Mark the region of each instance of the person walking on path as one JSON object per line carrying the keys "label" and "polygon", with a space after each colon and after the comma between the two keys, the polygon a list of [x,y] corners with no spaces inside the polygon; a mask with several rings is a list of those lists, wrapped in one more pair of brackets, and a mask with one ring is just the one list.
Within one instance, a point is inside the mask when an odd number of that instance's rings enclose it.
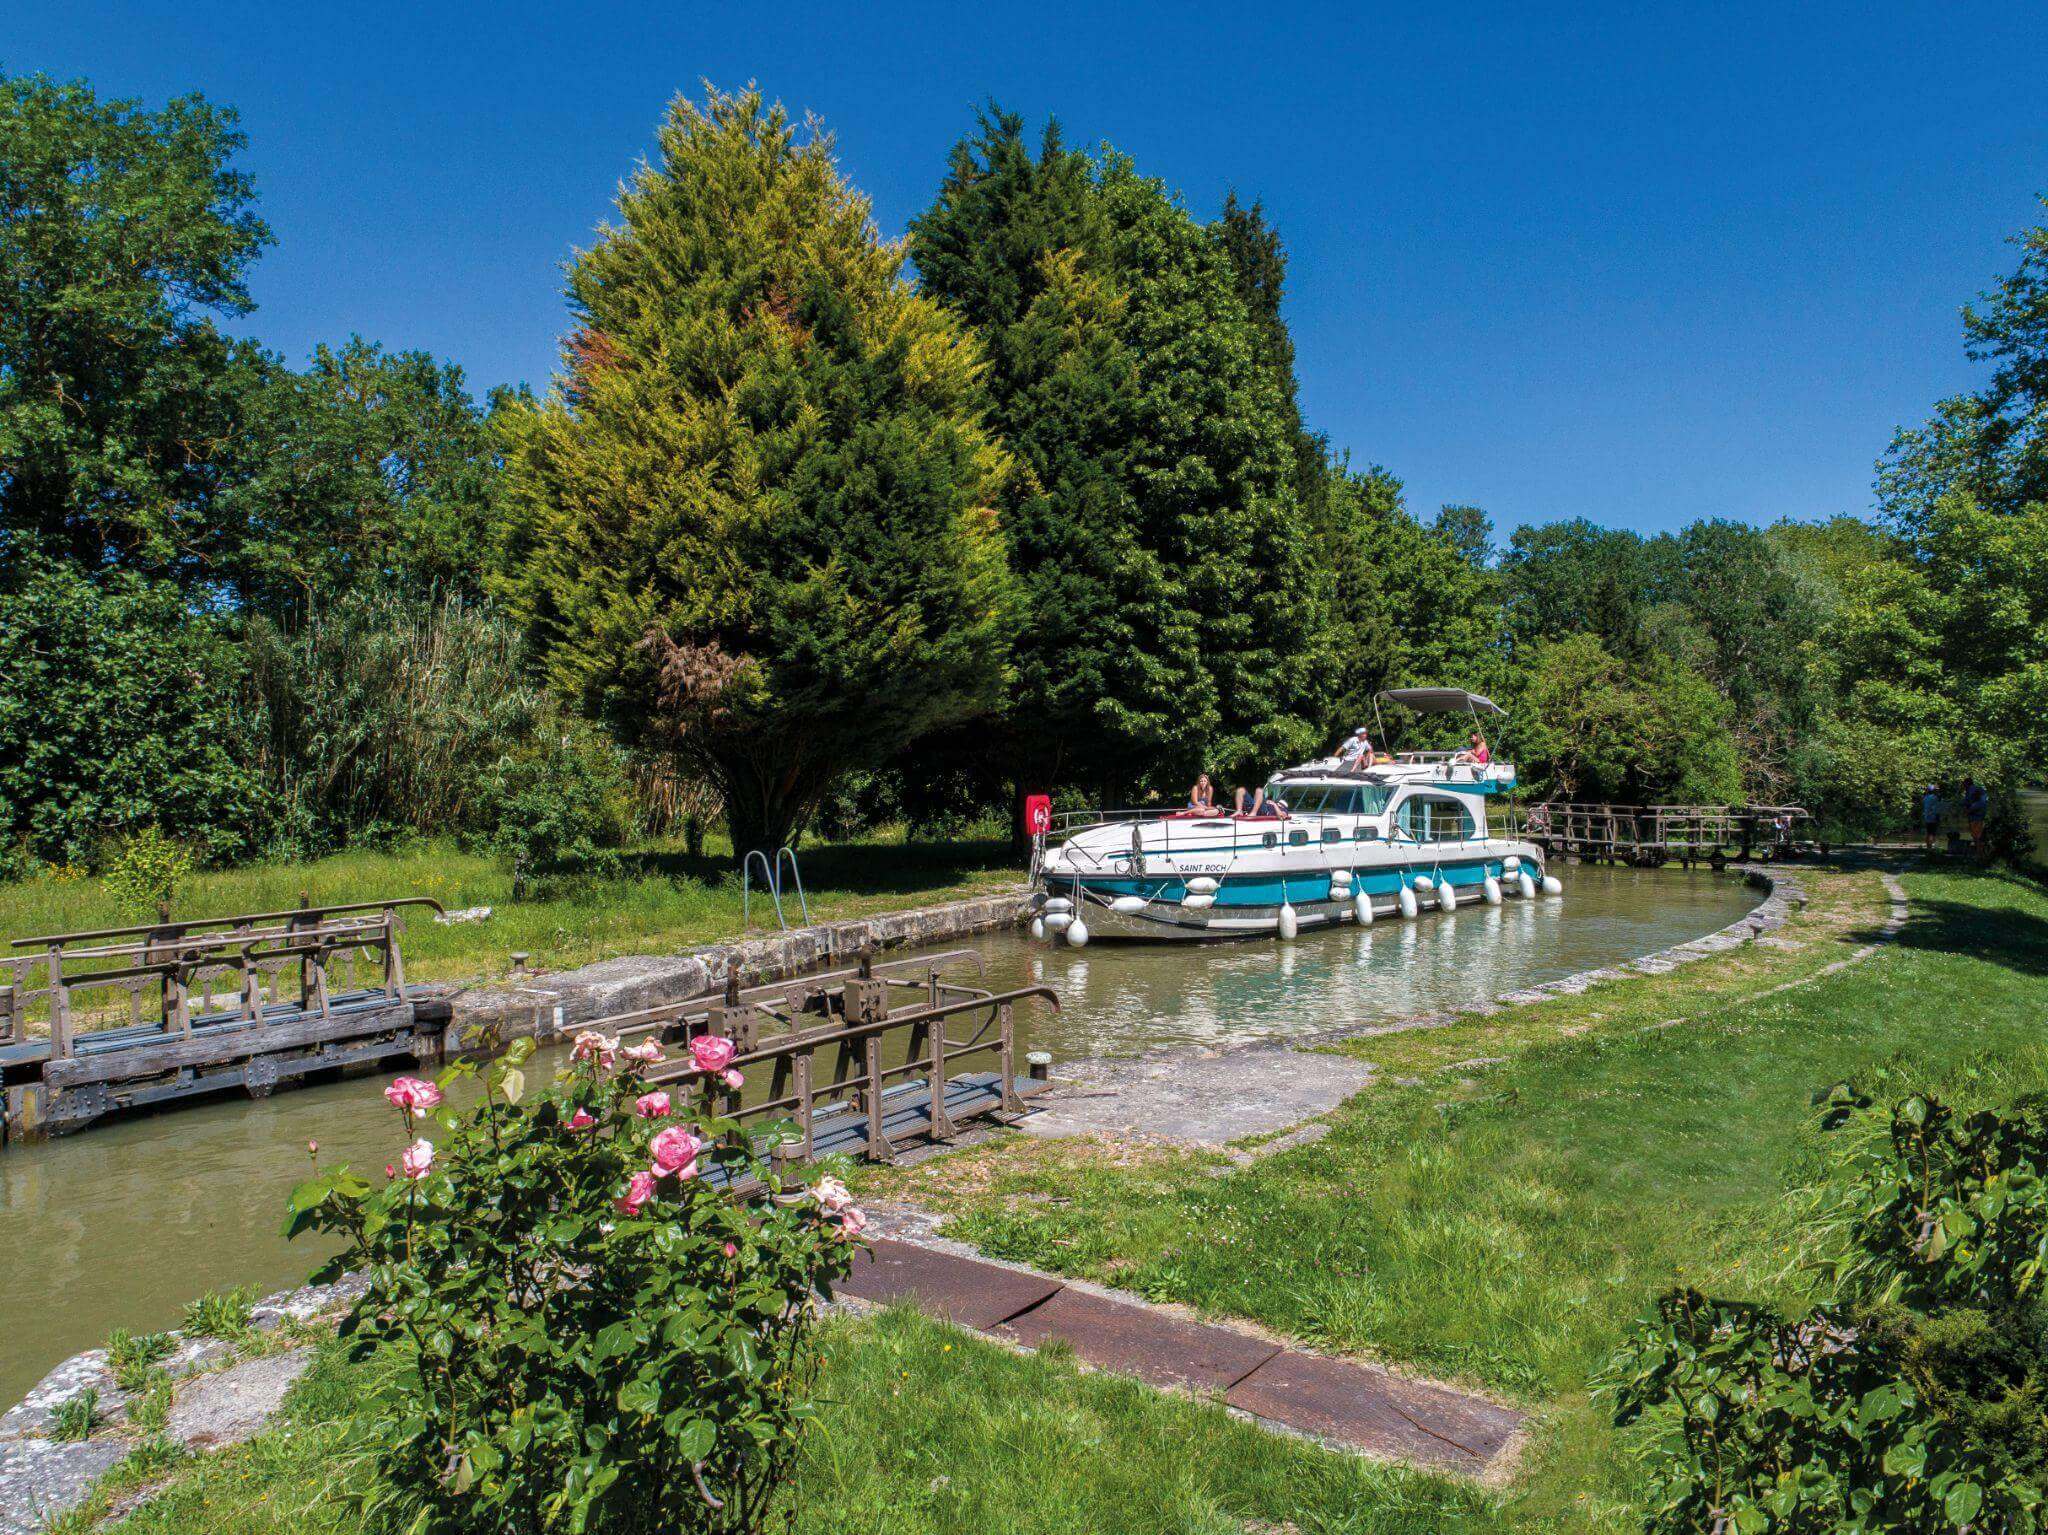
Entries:
{"label": "person walking on path", "polygon": [[1942,804],[1937,784],[1929,783],[1920,799],[1920,817],[1923,828],[1925,850],[1932,852],[1941,816]]}
{"label": "person walking on path", "polygon": [[1966,777],[1963,785],[1962,806],[1964,818],[1977,860],[1982,863],[1986,856],[1985,836],[1990,807],[1989,791],[1971,777]]}

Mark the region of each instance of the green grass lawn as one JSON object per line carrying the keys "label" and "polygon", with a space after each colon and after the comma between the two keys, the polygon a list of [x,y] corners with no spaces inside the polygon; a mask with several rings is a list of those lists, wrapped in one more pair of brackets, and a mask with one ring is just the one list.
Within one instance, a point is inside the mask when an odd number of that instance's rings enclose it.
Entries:
{"label": "green grass lawn", "polygon": [[[404,852],[348,852],[312,862],[252,865],[192,875],[173,904],[173,915],[186,918],[289,908],[304,895],[321,905],[413,895],[430,896],[451,909],[489,905],[494,913],[486,922],[442,926],[423,913],[411,916],[402,942],[409,976],[422,980],[502,975],[515,951],[528,952],[535,967],[558,969],[631,952],[670,951],[741,935],[743,902],[739,872],[722,846],[693,859],[678,846],[650,846],[629,853],[623,878],[588,881],[514,904],[507,864],[436,842]],[[966,897],[1022,883],[1023,869],[1000,838],[939,844],[880,834],[870,840],[802,849],[801,870],[814,919],[830,920]],[[154,913],[125,907],[91,877],[48,876],[0,886],[0,940],[147,921]],[[773,904],[757,888],[752,905],[752,930],[775,929]],[[791,926],[802,921],[793,891],[783,902]]]}
{"label": "green grass lawn", "polygon": [[[1216,1406],[1164,1395],[1119,1378],[1081,1373],[1063,1353],[1021,1356],[908,1313],[891,1312],[870,1321],[839,1321],[825,1329],[824,1409],[809,1438],[792,1494],[795,1530],[815,1535],[1232,1535],[1245,1530],[1418,1535],[1496,1529],[1492,1500],[1476,1490],[1336,1455],[1237,1421]],[[335,1496],[355,1373],[330,1341],[295,1394],[286,1422],[246,1447],[176,1466],[167,1491],[118,1526],[127,1535],[352,1535],[356,1528]],[[61,1535],[87,1530],[132,1480],[117,1473]]]}
{"label": "green grass lawn", "polygon": [[1871,940],[1886,911],[1876,875],[1805,875],[1816,899],[1783,932],[1790,947],[1756,946],[1733,958],[1437,1030],[1359,1041],[1344,1048],[1384,1069],[1381,1081],[1333,1113],[1329,1138],[1225,1175],[1220,1157],[1011,1140],[877,1181],[952,1213],[951,1232],[992,1253],[1247,1319],[1333,1350],[1373,1355],[1493,1390],[1536,1409],[1544,1423],[1514,1502],[1528,1528],[1627,1528],[1627,1473],[1587,1391],[1588,1381],[1654,1292],[1676,1280],[1746,1297],[1790,1299],[1785,1271],[1799,1235],[1790,1194],[1822,1172],[1831,1150],[1812,1124],[1811,1094],[1847,1077],[1882,1099],[1925,1084],[1960,1101],[1993,1101],[2048,1084],[2048,898],[2024,879],[1955,874],[1912,877],[1913,915],[1900,940],[1855,967],[1780,991]]}

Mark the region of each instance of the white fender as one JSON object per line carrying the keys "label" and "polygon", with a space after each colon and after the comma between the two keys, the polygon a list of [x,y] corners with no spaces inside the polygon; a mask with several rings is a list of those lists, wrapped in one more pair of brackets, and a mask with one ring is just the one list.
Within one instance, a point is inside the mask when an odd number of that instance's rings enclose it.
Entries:
{"label": "white fender", "polygon": [[1110,902],[1110,909],[1118,913],[1129,914],[1142,911],[1148,903],[1144,897],[1133,895],[1118,896]]}
{"label": "white fender", "polygon": [[1533,900],[1537,893],[1536,880],[1524,869],[1515,876],[1518,892],[1523,900]]}
{"label": "white fender", "polygon": [[1298,915],[1294,907],[1289,903],[1283,903],[1279,911],[1277,921],[1277,934],[1284,941],[1291,941],[1297,936],[1299,929]]}
{"label": "white fender", "polygon": [[1436,883],[1432,877],[1427,875],[1415,875],[1412,881],[1412,886],[1418,893],[1426,895],[1432,893],[1436,887]]}
{"label": "white fender", "polygon": [[1512,876],[1518,872],[1521,862],[1519,855],[1509,854],[1503,860],[1503,870],[1506,875]]}
{"label": "white fender", "polygon": [[1043,909],[1046,914],[1072,913],[1073,903],[1066,897],[1052,897],[1045,902]]}
{"label": "white fender", "polygon": [[1499,881],[1489,874],[1484,878],[1483,889],[1484,897],[1487,904],[1494,906],[1502,905],[1503,896],[1502,889]]}
{"label": "white fender", "polygon": [[1045,928],[1049,933],[1060,934],[1077,919],[1069,912],[1055,912],[1047,914],[1042,920]]}
{"label": "white fender", "polygon": [[1186,881],[1186,888],[1190,893],[1198,895],[1213,895],[1219,888],[1219,881],[1207,876],[1199,876]]}
{"label": "white fender", "polygon": [[1557,896],[1562,894],[1563,886],[1557,877],[1545,874],[1541,881],[1541,888],[1546,895]]}
{"label": "white fender", "polygon": [[1192,894],[1183,898],[1180,904],[1185,909],[1204,909],[1213,905],[1216,898],[1213,894]]}
{"label": "white fender", "polygon": [[1069,945],[1076,948],[1085,947],[1089,941],[1090,935],[1085,921],[1077,915],[1066,929],[1065,938]]}
{"label": "white fender", "polygon": [[1330,878],[1333,886],[1349,886],[1353,880],[1352,870],[1340,868],[1331,871]]}
{"label": "white fender", "polygon": [[1447,879],[1438,888],[1436,893],[1437,903],[1443,912],[1454,912],[1457,905],[1457,896],[1452,885]]}
{"label": "white fender", "polygon": [[1360,890],[1351,898],[1357,922],[1363,926],[1370,926],[1375,919],[1375,914],[1372,896],[1364,890]]}
{"label": "white fender", "polygon": [[1419,903],[1414,888],[1403,886],[1397,893],[1397,905],[1401,916],[1405,918],[1415,918],[1419,911]]}
{"label": "white fender", "polygon": [[1044,941],[1047,931],[1043,917],[1034,917],[1030,926],[1031,937],[1035,940]]}

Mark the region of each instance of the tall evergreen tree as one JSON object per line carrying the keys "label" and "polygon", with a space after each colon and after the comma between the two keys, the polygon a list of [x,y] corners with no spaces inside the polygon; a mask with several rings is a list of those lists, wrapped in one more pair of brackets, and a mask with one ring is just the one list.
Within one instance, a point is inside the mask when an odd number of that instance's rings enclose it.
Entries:
{"label": "tall evergreen tree", "polygon": [[1002,689],[1014,600],[996,508],[1010,464],[977,415],[981,362],[974,342],[940,306],[906,287],[900,248],[879,241],[866,200],[839,179],[826,136],[804,136],[754,91],[675,102],[659,133],[660,162],[644,166],[619,196],[619,220],[571,265],[570,294],[578,323],[553,395],[542,406],[514,411],[504,586],[552,683],[628,741],[677,750],[711,777],[723,794],[736,848],[775,847],[788,839],[841,771],[879,761],[900,742],[993,707]]}
{"label": "tall evergreen tree", "polygon": [[1307,746],[1317,731],[1311,710],[1317,646],[1311,550],[1303,537],[1295,479],[1296,420],[1221,235],[1193,220],[1165,188],[1112,151],[1092,162],[1048,128],[1033,153],[1017,116],[992,110],[958,147],[936,203],[912,224],[911,245],[923,286],[988,337],[990,415],[1024,466],[1012,543],[1030,614],[1018,644],[1018,681],[1003,733],[1020,779],[1082,781],[1106,792],[1179,780],[1201,766],[1245,776]]}

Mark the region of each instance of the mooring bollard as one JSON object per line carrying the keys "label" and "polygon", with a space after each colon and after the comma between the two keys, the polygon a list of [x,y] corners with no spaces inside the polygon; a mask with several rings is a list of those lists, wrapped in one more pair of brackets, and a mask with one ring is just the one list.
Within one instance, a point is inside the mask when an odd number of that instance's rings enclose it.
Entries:
{"label": "mooring bollard", "polygon": [[530,955],[529,951],[515,951],[511,954],[512,974],[516,976],[522,975],[527,972]]}
{"label": "mooring bollard", "polygon": [[1049,1070],[1052,1060],[1051,1053],[1044,1051],[1030,1051],[1026,1056],[1028,1075],[1031,1080],[1043,1082],[1049,1080]]}

